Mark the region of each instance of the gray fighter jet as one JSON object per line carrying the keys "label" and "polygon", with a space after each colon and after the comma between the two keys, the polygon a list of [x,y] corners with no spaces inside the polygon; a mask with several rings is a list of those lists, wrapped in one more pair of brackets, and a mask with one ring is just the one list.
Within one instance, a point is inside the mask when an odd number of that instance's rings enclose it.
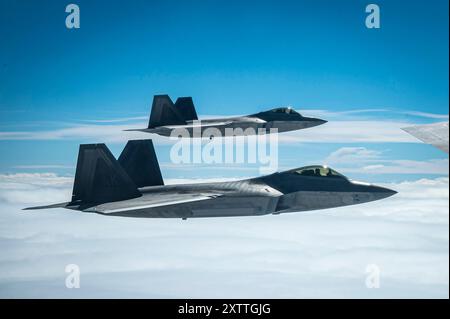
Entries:
{"label": "gray fighter jet", "polygon": [[[225,136],[229,134],[236,135],[252,135],[260,133],[270,133],[270,129],[277,129],[279,133],[308,128],[320,125],[328,121],[316,118],[305,117],[288,107],[274,109],[246,116],[225,118],[209,119],[198,121],[198,117],[191,97],[179,97],[174,104],[168,95],[155,95],[153,101],[148,127],[143,129],[129,129],[125,131],[138,131],[166,136],[171,136],[173,130],[178,129],[185,129],[189,133],[189,137],[204,137],[204,132],[208,129],[214,128],[220,132],[221,136]],[[200,136],[195,136],[193,132],[198,132]],[[227,133],[226,129],[232,130],[232,133]]]}
{"label": "gray fighter jet", "polygon": [[396,191],[373,185],[352,181],[330,168],[323,166],[311,166],[290,170],[261,177],[227,182],[175,185],[164,185],[160,170],[151,140],[136,140],[128,142],[117,161],[104,144],[89,144],[80,146],[72,197],[70,202],[45,206],[26,208],[27,209],[41,209],[61,207],[85,212],[113,216],[156,218],[181,218],[241,216],[253,216],[305,211],[330,208],[363,203],[378,200],[394,195]]}
{"label": "gray fighter jet", "polygon": [[425,143],[430,144],[448,154],[449,152],[449,121],[444,122],[422,125],[420,125],[403,128],[402,129]]}

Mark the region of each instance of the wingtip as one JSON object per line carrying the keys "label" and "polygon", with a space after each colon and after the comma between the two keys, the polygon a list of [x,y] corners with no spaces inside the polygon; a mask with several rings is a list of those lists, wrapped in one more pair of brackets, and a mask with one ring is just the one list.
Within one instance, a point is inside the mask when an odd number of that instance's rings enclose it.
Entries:
{"label": "wingtip", "polygon": [[125,129],[121,131],[136,132],[146,132],[147,129]]}
{"label": "wingtip", "polygon": [[411,128],[411,126],[407,126],[409,127],[401,127],[400,129],[404,131],[409,133],[409,131]]}
{"label": "wingtip", "polygon": [[22,208],[21,211],[25,211],[36,210],[43,209],[45,208],[37,207],[24,207],[26,208]]}
{"label": "wingtip", "polygon": [[45,209],[58,208],[62,208],[66,207],[69,203],[70,202],[65,202],[63,203],[52,204],[48,205],[40,206],[26,207],[21,209],[22,211],[29,210],[40,210]]}

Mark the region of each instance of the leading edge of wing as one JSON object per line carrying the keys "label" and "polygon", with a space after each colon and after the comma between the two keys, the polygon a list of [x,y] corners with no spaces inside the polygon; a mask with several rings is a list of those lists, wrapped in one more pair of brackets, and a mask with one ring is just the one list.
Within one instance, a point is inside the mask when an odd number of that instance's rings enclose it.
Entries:
{"label": "leading edge of wing", "polygon": [[118,207],[112,203],[108,203],[100,205],[90,208],[84,211],[88,211],[106,214],[130,211],[151,208],[161,207],[192,202],[208,200],[216,198],[223,196],[223,194],[217,194],[179,194],[172,196],[168,199],[156,200],[143,201],[139,200],[139,203],[134,204],[130,201],[127,205],[118,205],[123,207]]}
{"label": "leading edge of wing", "polygon": [[166,125],[157,127],[150,129],[126,129],[122,131],[132,131],[147,132],[151,132],[156,131],[159,129],[171,129],[169,130],[178,129],[185,129],[200,128],[217,127],[221,127],[229,125],[233,123],[233,121],[211,122],[200,122],[200,121],[197,123],[195,122],[187,124],[177,125]]}

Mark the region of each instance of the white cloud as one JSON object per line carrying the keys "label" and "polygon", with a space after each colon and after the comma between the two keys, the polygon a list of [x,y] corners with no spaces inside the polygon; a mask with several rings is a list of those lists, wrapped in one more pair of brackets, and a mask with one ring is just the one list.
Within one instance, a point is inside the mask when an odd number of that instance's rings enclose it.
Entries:
{"label": "white cloud", "polygon": [[414,116],[433,119],[447,120],[449,119],[449,115],[447,114],[438,114],[425,112],[413,111],[404,111],[406,112],[401,112],[401,114],[411,115]]}
{"label": "white cloud", "polygon": [[19,173],[17,174],[0,174],[0,205],[5,204],[38,204],[46,201],[49,202],[68,201],[70,198],[73,181],[73,177],[62,177],[52,173]]}
{"label": "white cloud", "polygon": [[[353,210],[353,215],[376,216],[383,217],[392,221],[407,222],[427,223],[439,225],[448,225],[449,217],[448,209],[449,201],[449,177],[442,177],[434,179],[421,179],[414,181],[407,181],[399,183],[388,183],[381,185],[395,190],[399,193],[392,197],[387,201],[379,201],[371,203],[371,210],[367,210],[362,206],[355,206]],[[389,202],[389,208],[386,207],[386,202]]]}
{"label": "white cloud", "polygon": [[417,140],[405,133],[401,128],[411,124],[410,123],[378,120],[379,121],[333,121],[313,128],[297,131],[282,133],[279,138],[280,143],[306,142],[323,143],[358,143],[362,142],[375,143],[379,143],[383,142],[388,143],[393,142],[400,143],[417,143]]}
{"label": "white cloud", "polygon": [[380,158],[382,152],[374,150],[370,150],[364,147],[342,147],[335,151],[330,154],[325,160],[325,162],[334,164],[343,163],[349,164],[350,163],[354,164],[356,160],[357,161],[363,162],[376,160]]}
{"label": "white cloud", "polygon": [[18,165],[12,166],[12,168],[19,169],[56,169],[73,168],[73,166],[67,165],[53,165],[43,164],[39,164],[37,165]]}
{"label": "white cloud", "polygon": [[424,161],[404,160],[390,160],[378,161],[383,164],[367,165],[362,167],[363,173],[388,174],[420,174],[443,175],[449,175],[449,159],[432,159]]}
{"label": "white cloud", "polygon": [[98,123],[120,123],[132,121],[141,121],[148,120],[148,117],[144,116],[140,116],[136,117],[127,117],[123,118],[105,119],[86,120],[82,120],[85,122]]}
{"label": "white cloud", "polygon": [[[402,127],[411,125],[411,123],[402,122],[374,121],[334,121],[314,128],[284,133],[280,134],[279,139],[281,143],[303,142],[326,143],[378,142],[392,142],[421,143],[418,140],[401,130]],[[147,125],[142,123],[137,125],[115,125],[111,124],[105,125],[79,125],[67,128],[44,131],[22,131],[0,132],[0,140],[58,140],[65,139],[74,140],[79,139],[97,142],[124,142],[130,139],[151,138],[161,143],[174,143],[169,138],[161,137],[157,135],[138,132],[123,131],[126,129],[133,128],[142,128]]]}
{"label": "white cloud", "polygon": [[[0,297],[111,297],[230,298],[335,297],[339,298],[420,297],[448,298],[449,278],[448,178],[429,179],[385,185],[400,192],[396,195],[381,201],[349,207],[311,212],[258,217],[178,220],[180,219],[139,219],[101,216],[60,209],[26,212],[18,210],[30,201],[30,189],[39,194],[41,189],[53,189],[50,197],[40,197],[40,205],[66,196],[71,187],[71,178],[48,174],[0,175],[0,193],[15,191],[18,195],[15,200],[0,200]],[[81,289],[64,289],[64,266],[75,262],[81,269]],[[381,268],[381,289],[367,289],[365,267],[373,262]]]}
{"label": "white cloud", "polygon": [[346,111],[331,111],[320,109],[302,110],[298,110],[302,115],[314,117],[322,117],[325,119],[330,119],[345,120],[353,119],[366,120],[374,117],[374,114],[388,115],[392,118],[395,118],[399,116],[407,116],[420,118],[425,119],[437,119],[444,120],[449,118],[449,114],[438,114],[434,113],[424,112],[405,110],[404,111],[398,110],[394,110],[387,108],[382,108],[364,109],[363,108],[359,109]]}
{"label": "white cloud", "polygon": [[[363,117],[359,115],[376,112],[389,112],[393,115],[398,114],[413,114],[420,117],[443,119],[445,115],[405,111],[397,112],[381,109],[369,109],[338,112],[332,112],[324,110],[304,110],[301,114],[318,117],[322,117],[331,121],[323,125],[309,129],[280,134],[279,141],[283,143],[301,142],[308,143],[342,143],[365,142],[392,142],[421,143],[416,139],[400,129],[409,126],[413,123],[393,119],[389,120],[377,118],[370,116]],[[167,138],[145,133],[124,131],[131,128],[143,128],[147,126],[146,117],[86,120],[92,124],[73,124],[68,127],[42,131],[6,131],[0,132],[0,140],[44,140],[79,139],[96,142],[124,142],[130,139],[136,139],[145,137],[154,139],[159,143],[174,143]],[[214,116],[204,116],[201,118],[214,118]]]}
{"label": "white cloud", "polygon": [[70,177],[63,177],[58,175],[54,173],[18,173],[14,174],[0,174],[0,187],[8,188],[12,185],[38,186],[60,186],[66,184],[73,179]]}
{"label": "white cloud", "polygon": [[73,124],[73,126],[65,128],[42,131],[22,131],[0,132],[0,140],[58,140],[67,139],[72,140],[81,139],[87,141],[100,142],[126,142],[127,140],[141,138],[143,133],[135,132],[126,132],[122,130],[130,128],[130,125],[120,124],[115,125],[113,124],[103,125],[91,124],[87,125]]}
{"label": "white cloud", "polygon": [[430,159],[421,161],[415,160],[396,159],[396,160],[385,159],[382,151],[372,150],[365,147],[342,147],[333,152],[325,159],[325,163],[336,168],[345,173],[362,173],[385,174],[420,174],[449,175],[449,159]]}

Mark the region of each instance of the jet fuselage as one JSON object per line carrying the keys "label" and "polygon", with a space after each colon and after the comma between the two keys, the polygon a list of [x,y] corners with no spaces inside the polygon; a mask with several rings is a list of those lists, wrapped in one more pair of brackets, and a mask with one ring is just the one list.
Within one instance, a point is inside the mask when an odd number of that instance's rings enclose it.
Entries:
{"label": "jet fuselage", "polygon": [[[93,212],[113,216],[153,218],[185,218],[208,217],[251,216],[297,212],[338,207],[368,202],[391,196],[395,191],[373,185],[351,181],[341,176],[301,176],[292,171],[287,171],[258,178],[227,182],[174,185],[156,186],[140,188],[141,197],[120,201],[106,203],[81,209],[85,212]],[[65,208],[79,209],[81,208],[68,206]]]}
{"label": "jet fuselage", "polygon": [[242,216],[253,216],[324,209],[363,203],[385,198],[397,192],[382,187],[352,181],[327,166],[308,166],[260,177],[235,181],[190,184],[164,185],[160,170],[151,140],[133,140],[128,142],[117,161],[105,144],[88,144],[80,145],[71,202],[25,208],[29,210],[55,208],[65,208],[85,212],[113,216],[152,218],[184,218]]}
{"label": "jet fuselage", "polygon": [[326,121],[320,119],[305,117],[299,119],[287,121],[276,120],[266,121],[256,117],[246,116],[244,117],[223,118],[211,119],[207,119],[199,121],[189,121],[184,125],[169,125],[152,128],[142,129],[134,129],[137,131],[156,134],[169,137],[172,136],[179,137],[184,132],[188,133],[188,137],[197,137],[226,136],[231,136],[254,135],[262,133],[267,134],[275,131],[279,133],[309,128],[326,123]]}
{"label": "jet fuselage", "polygon": [[136,129],[128,129],[125,131],[137,131],[156,134],[163,136],[180,136],[184,138],[213,137],[252,135],[261,134],[278,133],[309,128],[326,123],[327,121],[317,118],[305,117],[289,107],[280,107],[250,115],[235,117],[209,119],[199,120],[191,97],[179,97],[174,104],[168,95],[155,95],[153,101],[149,121],[146,128]]}

